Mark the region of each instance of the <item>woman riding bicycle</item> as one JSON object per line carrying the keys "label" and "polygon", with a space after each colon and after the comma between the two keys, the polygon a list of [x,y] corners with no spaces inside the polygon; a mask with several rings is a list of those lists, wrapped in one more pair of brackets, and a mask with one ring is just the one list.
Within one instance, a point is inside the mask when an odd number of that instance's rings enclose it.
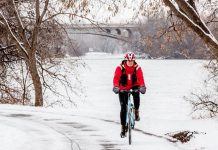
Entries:
{"label": "woman riding bicycle", "polygon": [[142,92],[140,93],[145,94],[146,90],[146,87],[144,82],[143,73],[141,68],[135,61],[135,55],[133,52],[129,52],[127,53],[126,53],[124,58],[125,58],[120,65],[116,68],[113,80],[113,90],[115,94],[119,94],[119,99],[121,107],[120,115],[121,125],[121,137],[124,137],[126,133],[125,125],[126,121],[126,114],[127,110],[126,107],[128,99],[128,93],[119,92],[122,90],[128,90],[133,89],[133,90],[137,89],[140,91],[138,92],[133,93],[133,98],[135,109],[135,120],[138,121],[140,120],[139,113],[140,100],[140,96],[139,92]]}

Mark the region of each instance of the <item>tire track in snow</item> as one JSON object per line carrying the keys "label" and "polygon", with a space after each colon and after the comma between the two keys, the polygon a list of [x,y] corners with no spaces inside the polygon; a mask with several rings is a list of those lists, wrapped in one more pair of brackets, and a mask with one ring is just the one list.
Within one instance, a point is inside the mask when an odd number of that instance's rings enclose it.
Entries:
{"label": "tire track in snow", "polygon": [[[136,128],[134,128],[134,131],[136,131],[145,135],[152,136],[154,137],[163,139],[173,143],[176,143],[177,141],[177,140],[170,138],[169,138],[165,136],[158,135],[144,131],[140,129]],[[108,122],[120,125],[120,123],[112,120],[98,118],[92,117],[93,119],[100,120],[107,122]]]}
{"label": "tire track in snow", "polygon": [[[79,150],[81,150],[80,146],[79,145],[76,141],[71,138],[66,134],[65,133],[58,130],[53,127],[46,125],[48,127],[52,129],[58,133],[62,134],[65,138],[69,140],[71,144],[70,148],[72,149],[70,150],[75,150],[75,148]],[[74,145],[75,145],[75,146],[74,147]]]}

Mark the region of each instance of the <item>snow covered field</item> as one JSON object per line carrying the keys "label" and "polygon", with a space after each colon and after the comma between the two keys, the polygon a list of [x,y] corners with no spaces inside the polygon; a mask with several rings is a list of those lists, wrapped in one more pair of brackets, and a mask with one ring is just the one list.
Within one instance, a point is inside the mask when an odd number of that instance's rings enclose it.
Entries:
{"label": "snow covered field", "polygon": [[[82,66],[79,71],[81,74],[81,80],[85,88],[86,94],[85,100],[77,101],[77,107],[66,109],[58,107],[56,108],[36,108],[24,106],[0,105],[0,150],[65,150],[71,149],[94,150],[151,150],[216,150],[218,146],[217,140],[218,132],[218,119],[193,120],[191,114],[191,107],[183,98],[183,96],[189,96],[190,92],[197,90],[201,88],[202,82],[206,75],[203,66],[206,61],[198,60],[137,60],[138,64],[142,67],[147,88],[147,93],[141,96],[141,103],[140,110],[141,120],[136,125],[136,129],[133,133],[133,143],[129,147],[127,138],[121,139],[119,135],[120,133],[119,113],[120,109],[118,97],[112,91],[112,81],[115,68],[121,61],[120,56],[115,56],[103,54],[94,55],[90,54],[83,58],[87,65],[84,69]],[[198,132],[191,141],[184,144],[177,142],[170,142],[170,137],[165,134],[183,130],[196,131]]]}

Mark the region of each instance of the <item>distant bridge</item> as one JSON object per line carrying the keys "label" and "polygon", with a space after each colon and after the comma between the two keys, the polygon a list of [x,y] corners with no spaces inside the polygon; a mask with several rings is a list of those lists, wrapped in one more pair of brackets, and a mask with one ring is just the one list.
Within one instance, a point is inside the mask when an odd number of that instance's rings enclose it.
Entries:
{"label": "distant bridge", "polygon": [[137,32],[139,32],[139,26],[135,24],[81,24],[79,25],[73,25],[67,26],[68,32],[70,34],[88,34],[100,36],[105,36],[110,38],[114,38],[119,40],[128,41],[132,38],[134,37],[134,33]]}

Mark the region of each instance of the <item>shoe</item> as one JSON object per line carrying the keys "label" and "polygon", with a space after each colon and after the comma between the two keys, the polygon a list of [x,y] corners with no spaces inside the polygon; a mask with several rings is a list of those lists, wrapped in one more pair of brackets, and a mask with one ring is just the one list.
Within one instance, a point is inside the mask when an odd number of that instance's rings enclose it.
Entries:
{"label": "shoe", "polygon": [[140,121],[139,110],[135,110],[135,119],[136,121]]}
{"label": "shoe", "polygon": [[126,129],[124,125],[121,125],[121,133],[120,134],[121,138],[127,137],[126,136],[126,131],[125,133]]}

